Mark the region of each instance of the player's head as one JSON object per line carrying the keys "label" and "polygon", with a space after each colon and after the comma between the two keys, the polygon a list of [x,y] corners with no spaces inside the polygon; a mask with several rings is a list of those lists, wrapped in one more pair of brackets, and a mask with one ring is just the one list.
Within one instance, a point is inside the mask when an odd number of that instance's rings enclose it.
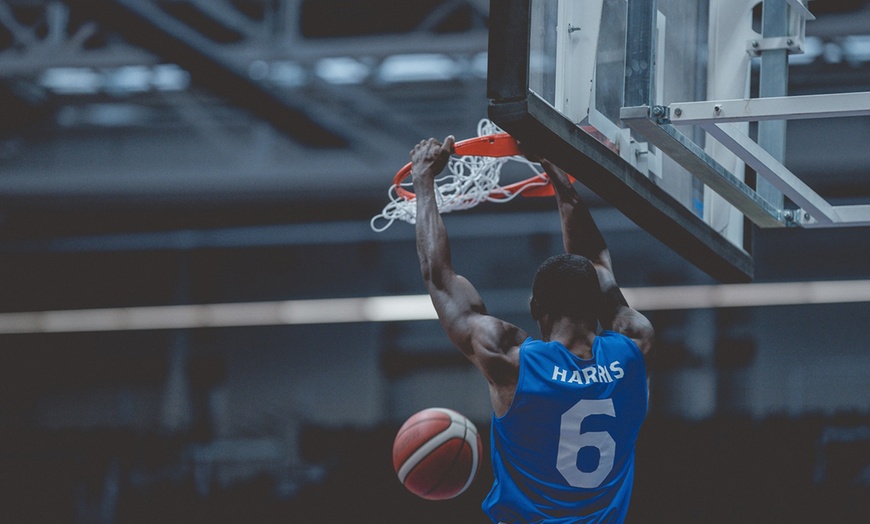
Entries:
{"label": "player's head", "polygon": [[551,257],[541,264],[534,275],[531,304],[532,317],[536,320],[540,320],[547,314],[551,319],[570,318],[576,322],[585,324],[592,329],[596,326],[602,302],[602,296],[598,277],[594,266],[589,259],[579,255],[569,254],[560,254]]}

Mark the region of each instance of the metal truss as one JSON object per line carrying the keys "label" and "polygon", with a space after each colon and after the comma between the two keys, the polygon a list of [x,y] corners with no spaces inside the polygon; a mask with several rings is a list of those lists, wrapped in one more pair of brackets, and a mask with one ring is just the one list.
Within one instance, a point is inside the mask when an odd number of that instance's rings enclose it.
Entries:
{"label": "metal truss", "polygon": [[[40,75],[54,68],[89,68],[98,72],[128,66],[154,67],[167,62],[181,66],[197,85],[269,123],[297,143],[307,147],[384,151],[399,144],[406,148],[406,137],[426,134],[414,120],[391,110],[377,94],[384,87],[378,73],[383,64],[398,55],[441,53],[458,64],[469,64],[476,54],[485,53],[487,42],[486,23],[478,23],[462,33],[442,33],[431,30],[458,9],[471,9],[481,21],[487,17],[487,2],[447,0],[434,7],[411,32],[360,37],[304,39],[299,20],[304,0],[280,0],[276,2],[248,2],[260,12],[255,17],[241,8],[247,4],[225,0],[77,0],[42,2],[27,0],[8,0],[0,4],[0,25],[12,36],[10,44],[0,48],[0,79],[37,86]],[[324,61],[332,60],[356,69],[360,77],[353,83],[323,80]],[[467,71],[455,71],[459,82]]]}

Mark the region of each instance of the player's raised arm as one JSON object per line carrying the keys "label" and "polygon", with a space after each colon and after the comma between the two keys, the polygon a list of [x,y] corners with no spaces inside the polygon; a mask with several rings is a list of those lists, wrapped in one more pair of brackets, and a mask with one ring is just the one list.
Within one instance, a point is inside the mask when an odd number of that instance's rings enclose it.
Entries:
{"label": "player's raised arm", "polygon": [[592,261],[596,268],[604,297],[604,305],[600,320],[603,327],[624,334],[635,341],[645,356],[651,351],[654,335],[653,327],[647,318],[629,306],[616,281],[613,271],[611,257],[605,241],[587,206],[571,183],[570,179],[562,169],[545,159],[539,159],[548,175],[555,193],[560,215],[565,252],[582,255]]}
{"label": "player's raised arm", "polygon": [[437,208],[434,179],[445,167],[452,151],[454,140],[450,135],[443,143],[435,139],[423,140],[411,152],[413,184],[416,197],[416,243],[422,276],[444,329],[454,344],[493,382],[500,382],[505,368],[510,367],[506,359],[508,351],[520,345],[527,335],[517,327],[488,315],[481,296],[469,281],[454,271],[446,228]]}

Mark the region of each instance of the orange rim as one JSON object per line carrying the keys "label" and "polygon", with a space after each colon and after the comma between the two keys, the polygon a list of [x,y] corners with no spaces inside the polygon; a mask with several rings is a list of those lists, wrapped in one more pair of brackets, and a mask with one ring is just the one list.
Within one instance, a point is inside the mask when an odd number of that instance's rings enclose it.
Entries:
{"label": "orange rim", "polygon": [[[454,144],[454,153],[461,156],[503,157],[520,155],[522,154],[515,140],[508,133],[500,133],[463,140]],[[491,199],[505,199],[514,194],[525,191],[522,196],[552,196],[554,193],[551,184],[541,185],[541,176],[546,177],[545,173],[503,187],[504,193],[491,195]],[[396,194],[407,200],[415,198],[415,194],[403,188],[400,184],[410,175],[412,164],[409,162],[398,171],[393,180]],[[526,189],[530,184],[538,184],[538,187]]]}

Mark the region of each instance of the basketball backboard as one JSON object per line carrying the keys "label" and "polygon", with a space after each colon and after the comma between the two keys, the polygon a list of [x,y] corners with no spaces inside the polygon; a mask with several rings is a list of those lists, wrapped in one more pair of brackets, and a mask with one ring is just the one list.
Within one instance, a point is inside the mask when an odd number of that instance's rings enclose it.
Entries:
{"label": "basketball backboard", "polygon": [[[764,0],[762,20],[753,22],[753,11],[759,0],[502,0],[491,3],[488,84],[489,116],[498,126],[560,165],[644,229],[715,278],[726,283],[752,280],[753,265],[750,247],[753,228],[809,227],[870,224],[870,206],[832,206],[784,167],[785,123],[788,119],[870,114],[870,93],[787,97],[788,55],[802,52],[805,23],[813,18],[804,0]],[[761,62],[756,97],[750,97],[752,61]]]}

